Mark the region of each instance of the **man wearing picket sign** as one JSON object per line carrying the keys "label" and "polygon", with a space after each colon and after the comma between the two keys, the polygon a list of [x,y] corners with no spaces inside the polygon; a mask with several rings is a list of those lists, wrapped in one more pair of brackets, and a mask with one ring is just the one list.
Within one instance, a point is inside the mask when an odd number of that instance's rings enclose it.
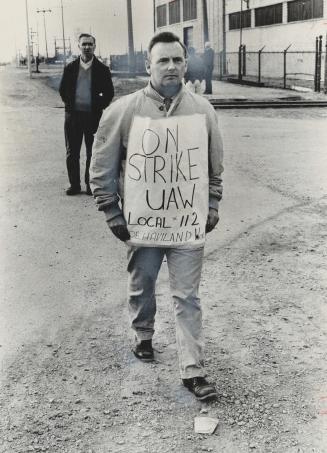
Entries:
{"label": "man wearing picket sign", "polygon": [[222,163],[223,149],[215,112],[208,101],[186,89],[182,82],[187,66],[186,49],[177,36],[169,32],[163,32],[153,37],[149,45],[146,68],[151,80],[145,88],[117,100],[104,112],[95,140],[91,165],[91,186],[99,210],[104,211],[109,228],[116,237],[127,244],[128,252],[128,298],[132,329],[135,333],[134,355],[146,363],[154,360],[152,341],[156,309],[155,284],[164,257],[166,257],[175,312],[177,349],[182,383],[202,401],[217,397],[215,386],[207,381],[203,363],[202,313],[198,295],[206,234],[213,230],[218,221],[218,204],[222,196]]}

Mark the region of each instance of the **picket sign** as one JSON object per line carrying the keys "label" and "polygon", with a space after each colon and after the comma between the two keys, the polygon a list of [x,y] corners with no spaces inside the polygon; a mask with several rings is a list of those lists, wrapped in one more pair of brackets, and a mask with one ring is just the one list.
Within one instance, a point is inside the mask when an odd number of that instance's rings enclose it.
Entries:
{"label": "picket sign", "polygon": [[129,244],[143,246],[160,247],[197,246],[203,244],[205,240],[205,228],[208,211],[208,138],[205,114],[193,114],[188,116],[179,116],[156,119],[136,116],[131,127],[128,144],[124,183],[124,214],[131,237]]}

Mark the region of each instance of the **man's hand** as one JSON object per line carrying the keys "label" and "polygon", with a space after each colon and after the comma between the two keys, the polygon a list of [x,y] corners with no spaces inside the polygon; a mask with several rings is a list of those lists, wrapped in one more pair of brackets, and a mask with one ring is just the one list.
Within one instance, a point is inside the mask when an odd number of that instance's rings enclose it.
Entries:
{"label": "man's hand", "polygon": [[111,230],[114,235],[120,240],[124,242],[130,239],[130,235],[126,226],[124,225],[117,225],[119,226],[114,226],[110,227]]}
{"label": "man's hand", "polygon": [[217,212],[217,210],[213,208],[209,208],[209,211],[207,219],[206,228],[206,233],[210,233],[215,227],[217,224],[219,220],[218,210]]}
{"label": "man's hand", "polygon": [[130,235],[127,228],[126,222],[123,216],[121,215],[120,215],[107,222],[110,229],[115,236],[120,240],[124,242],[130,239]]}

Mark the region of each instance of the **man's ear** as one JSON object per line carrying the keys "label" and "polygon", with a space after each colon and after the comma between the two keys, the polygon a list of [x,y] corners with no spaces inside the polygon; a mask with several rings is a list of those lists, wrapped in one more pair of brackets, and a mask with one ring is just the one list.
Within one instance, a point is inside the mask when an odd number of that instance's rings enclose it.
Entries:
{"label": "man's ear", "polygon": [[146,71],[149,75],[151,75],[150,64],[149,60],[147,58],[145,61],[145,65]]}

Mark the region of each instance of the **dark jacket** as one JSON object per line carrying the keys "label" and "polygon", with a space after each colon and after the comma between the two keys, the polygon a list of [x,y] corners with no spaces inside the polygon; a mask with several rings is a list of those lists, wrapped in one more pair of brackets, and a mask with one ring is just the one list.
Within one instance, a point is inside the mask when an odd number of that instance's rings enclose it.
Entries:
{"label": "dark jacket", "polygon": [[[102,112],[110,103],[114,96],[114,90],[112,82],[111,75],[109,68],[94,57],[91,69],[92,72],[91,77],[91,100],[92,98],[91,112],[100,117]],[[67,65],[64,70],[59,89],[60,96],[65,104],[65,108],[66,112],[72,112],[74,109],[76,88],[80,62],[80,58],[78,58]]]}
{"label": "dark jacket", "polygon": [[194,54],[189,56],[187,63],[187,71],[184,77],[186,82],[191,81],[193,84],[195,80],[199,80],[201,82],[204,78],[205,74],[205,70],[204,65],[202,59],[198,56]]}
{"label": "dark jacket", "polygon": [[206,70],[212,71],[214,66],[214,50],[211,48],[206,48],[204,52],[203,59]]}

